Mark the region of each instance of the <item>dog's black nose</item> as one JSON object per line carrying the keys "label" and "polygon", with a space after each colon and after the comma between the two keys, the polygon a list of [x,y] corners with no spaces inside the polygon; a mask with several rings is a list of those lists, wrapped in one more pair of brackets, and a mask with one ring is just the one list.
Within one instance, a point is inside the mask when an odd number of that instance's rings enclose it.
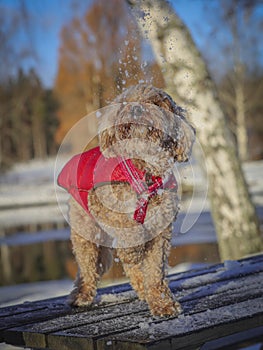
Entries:
{"label": "dog's black nose", "polygon": [[142,106],[136,105],[137,106],[133,106],[131,112],[132,112],[132,116],[135,117],[140,117],[142,114],[143,110]]}

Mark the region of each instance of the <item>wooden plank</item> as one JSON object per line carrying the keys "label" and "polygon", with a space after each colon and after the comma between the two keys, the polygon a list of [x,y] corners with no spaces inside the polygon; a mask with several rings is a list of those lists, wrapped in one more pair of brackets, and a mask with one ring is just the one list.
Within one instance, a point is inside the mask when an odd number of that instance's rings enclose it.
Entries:
{"label": "wooden plank", "polygon": [[8,317],[11,315],[15,315],[33,310],[39,310],[47,307],[50,305],[52,305],[65,304],[66,300],[66,296],[61,296],[63,297],[59,297],[47,299],[31,302],[25,302],[22,304],[15,305],[3,307],[4,308],[0,308],[0,322],[3,317]]}
{"label": "wooden plank", "polygon": [[[117,334],[121,332],[136,328],[140,322],[144,322],[149,319],[149,312],[141,313],[143,312],[137,313],[133,312],[132,314],[128,315],[124,315],[100,322],[94,324],[86,325],[72,329],[61,332],[54,333],[47,335],[47,342],[51,349],[63,349],[65,345],[65,339],[70,338],[76,340],[76,344],[84,338],[89,342],[89,347],[94,346],[95,349],[96,339],[102,336],[107,336]],[[76,348],[79,349],[78,345]]]}
{"label": "wooden plank", "polygon": [[[18,325],[27,324],[32,323],[32,321],[39,321],[56,317],[64,315],[68,313],[76,313],[83,312],[84,308],[72,308],[68,305],[66,300],[68,296],[64,296],[55,298],[32,302],[28,302],[18,305],[10,306],[0,309],[0,332],[8,328],[14,327]],[[120,294],[124,291],[131,292],[131,286],[127,283],[119,286],[115,286],[104,288],[98,291],[98,299],[103,293],[116,294]],[[131,298],[131,296],[128,292],[127,295],[120,297],[122,300]],[[135,298],[135,293],[133,292],[133,298]],[[114,303],[118,302],[117,297]]]}
{"label": "wooden plank", "polygon": [[14,327],[18,325],[28,324],[30,323],[52,318],[70,313],[78,312],[78,310],[70,308],[65,301],[65,298],[63,303],[59,303],[55,302],[55,303],[50,302],[49,304],[41,304],[33,308],[28,308],[24,311],[13,315],[11,314],[0,317],[0,332],[8,328]]}
{"label": "wooden plank", "polygon": [[[8,341],[13,340],[18,338],[21,341],[20,333],[31,333],[30,339],[32,339],[32,334],[38,334],[38,339],[42,345],[43,340],[39,336],[40,333],[45,339],[45,334],[60,331],[82,325],[99,322],[109,318],[119,317],[123,315],[135,313],[140,311],[144,312],[148,310],[147,305],[135,299],[135,293],[123,293],[124,297],[120,295],[120,299],[127,300],[128,303],[112,305],[112,306],[105,304],[98,305],[98,308],[93,308],[88,311],[81,311],[78,313],[72,313],[46,321],[40,322],[36,322],[27,326],[13,328],[5,333],[5,336]],[[263,287],[263,273],[241,278],[238,283],[231,281],[224,281],[207,286],[184,290],[177,294],[177,299],[184,303],[184,313],[191,314],[204,310],[206,308],[214,308],[218,306],[218,301],[220,301],[220,306],[232,304],[235,300],[239,302],[249,298],[261,296]],[[34,347],[41,347],[35,342]],[[33,346],[33,343],[28,343],[27,346]]]}
{"label": "wooden plank", "polygon": [[[220,273],[225,270],[222,264],[218,264],[209,267],[196,270],[179,273],[169,276],[170,283],[170,287],[178,290],[187,288],[190,284],[191,289],[194,284],[197,285],[202,284],[202,274],[204,277],[204,282],[207,283],[209,274],[211,274],[211,282],[218,280],[227,279],[225,274]],[[27,302],[23,304],[2,308],[0,310],[0,317],[18,314],[21,313],[32,310],[38,310],[51,304],[55,305],[57,303],[65,304],[65,297],[60,297],[34,302]],[[231,275],[227,276],[228,279],[237,277],[239,273],[245,275],[246,266],[250,265],[250,269],[249,273],[262,271],[263,265],[263,255],[257,256],[247,259],[242,260],[239,267],[240,269],[238,272],[234,270]],[[103,288],[98,290],[98,295],[102,295],[106,293],[117,294],[127,291],[131,290],[130,284],[126,283],[125,284]],[[193,278],[195,277],[199,277],[195,280]],[[184,284],[183,281],[187,281]]]}
{"label": "wooden plank", "polygon": [[78,327],[85,325],[100,324],[101,321],[106,321],[113,318],[115,319],[122,315],[127,315],[134,314],[146,308],[143,302],[137,300],[121,303],[114,305],[105,305],[88,310],[83,308],[79,313],[68,314],[64,316],[41,322],[34,323],[20,327],[11,328],[4,332],[4,337],[5,341],[14,345],[18,344],[23,338],[23,345],[30,347],[44,347],[43,344],[46,344],[46,335],[52,332],[57,332],[65,330],[69,328]]}
{"label": "wooden plank", "polygon": [[[94,341],[101,336],[105,336],[108,331],[111,335],[117,332],[123,332],[127,329],[131,330],[132,328],[137,329],[139,324],[144,325],[150,322],[153,324],[160,322],[160,319],[152,318],[148,312],[143,312],[148,310],[145,304],[140,313],[131,315],[131,317],[121,317],[121,313],[116,319],[111,319],[106,322],[103,320],[98,324],[93,324],[92,327],[85,325],[81,327],[76,327],[70,328],[65,332],[59,332],[48,336],[48,339],[56,337],[57,338],[62,337],[60,341],[56,340],[56,344],[63,346],[63,342],[65,338],[65,333],[68,335],[66,336],[81,338],[83,335],[92,337]],[[263,281],[261,284],[255,285],[244,295],[243,294],[247,286],[242,283],[239,289],[234,294],[232,289],[228,291],[222,290],[218,293],[212,296],[203,297],[199,300],[189,300],[183,303],[184,315],[188,316],[205,311],[208,309],[213,310],[219,307],[230,305],[243,299],[256,297],[262,295]],[[98,338],[93,331],[93,326],[99,335]],[[118,324],[118,328],[116,328],[116,324]],[[241,292],[241,297],[239,297]]]}
{"label": "wooden plank", "polygon": [[[52,349],[69,350],[97,350],[94,346],[90,339],[85,337],[78,338],[74,338],[66,336],[61,338],[57,340],[56,338],[49,340],[48,344],[47,345],[50,350]],[[63,339],[62,343],[61,340],[62,338],[64,338]]]}
{"label": "wooden plank", "polygon": [[216,294],[221,294],[226,297],[229,293],[231,297],[232,296],[236,296],[237,300],[245,300],[251,295],[257,295],[262,291],[263,285],[263,271],[260,274],[243,277],[237,280],[229,280],[211,283],[190,289],[177,291],[172,288],[173,292],[176,296],[182,302],[190,300],[193,301],[202,298],[206,298],[213,299],[213,297],[216,297]]}
{"label": "wooden plank", "polygon": [[[116,287],[114,287],[114,292],[121,291]],[[42,303],[36,303],[37,306],[40,307],[38,306],[42,307]],[[112,292],[112,289],[107,289],[107,291]],[[127,286],[124,286],[124,290],[127,289]],[[24,310],[24,305],[22,305],[22,310]],[[193,282],[190,282],[190,285],[193,285]],[[44,307],[46,307],[45,303],[43,301]],[[13,312],[13,311],[12,309],[11,312],[11,316]],[[210,281],[209,279],[210,283],[212,282],[211,278]],[[218,280],[218,277],[216,277],[216,280]],[[183,286],[184,288],[187,286]],[[171,287],[173,287],[172,284]],[[103,291],[106,292],[106,290]],[[54,308],[54,307],[55,306],[51,307]],[[24,316],[21,317],[24,318]],[[199,284],[199,279],[198,282]],[[21,311],[20,309],[19,312]],[[35,304],[34,302],[33,304]],[[28,306],[27,304],[26,306]],[[20,321],[19,319],[18,321]],[[25,319],[24,320],[25,322]],[[6,326],[6,323],[5,324]]]}
{"label": "wooden plank", "polygon": [[249,259],[245,259],[240,261],[226,262],[223,264],[214,265],[208,268],[195,271],[191,271],[188,273],[176,274],[169,276],[170,283],[170,287],[178,290],[182,289],[191,288],[194,286],[198,287],[202,285],[219,281],[222,281],[240,278],[242,276],[246,276],[250,274],[262,272],[263,270],[263,255],[260,255],[258,258],[254,257]]}
{"label": "wooden plank", "polygon": [[244,333],[244,331],[229,335],[222,338],[218,338],[214,340],[206,342],[205,345],[202,346],[202,350],[237,350],[242,348],[240,347],[244,348],[244,344],[245,342],[246,346],[251,345],[258,343],[263,343],[263,326],[258,327],[247,330],[247,328]]}
{"label": "wooden plank", "polygon": [[[54,349],[70,348],[70,344],[92,347],[98,341],[98,346],[102,344],[100,338],[108,339],[109,335],[119,336],[128,332],[136,331],[140,333],[141,328],[137,324],[144,325],[150,322],[157,324],[162,321],[152,319],[148,311],[147,305],[136,300],[135,293],[130,291],[129,283],[118,286],[114,286],[99,290],[98,295],[102,296],[102,301],[97,306],[93,306],[90,310],[86,308],[81,309],[77,308],[72,309],[65,305],[65,298],[57,298],[5,308],[0,311],[0,325],[2,321],[2,329],[9,329],[4,334],[4,340],[13,344],[35,347],[44,347],[52,345]],[[194,317],[208,309],[214,310],[219,307],[226,307],[237,302],[244,302],[248,299],[261,297],[263,287],[262,268],[263,255],[243,260],[239,262],[231,262],[206,268],[201,270],[172,275],[170,285],[184,306],[184,316]],[[167,348],[172,344],[170,337],[161,340],[166,342]],[[155,340],[154,344],[146,343],[156,347],[159,340]],[[118,347],[125,343],[128,347],[130,341],[118,344]],[[139,348],[145,344],[138,343]],[[116,329],[116,322],[120,324]]]}
{"label": "wooden plank", "polygon": [[[263,297],[259,297],[248,302],[247,301],[232,305],[230,310],[228,306],[224,306],[214,310],[208,310],[190,316],[186,315],[182,315],[177,318],[171,319],[158,323],[149,324],[149,328],[144,327],[126,332],[118,335],[104,338],[97,341],[97,349],[103,349],[108,342],[108,349],[132,349],[133,344],[137,345],[138,349],[156,349],[156,342],[161,346],[162,342],[170,340],[170,348],[176,350],[188,350],[195,349],[207,341],[220,337],[231,334],[262,325],[263,319]],[[109,340],[111,341],[110,347]]]}
{"label": "wooden plank", "polygon": [[[27,302],[23,304],[6,307],[0,310],[0,341],[4,341],[3,335],[5,330],[26,325],[36,324],[39,322],[47,320],[49,321],[55,318],[65,315],[70,315],[79,314],[90,308],[72,308],[66,304],[66,297],[60,297],[33,302]],[[98,298],[100,298],[103,293],[111,295],[115,295],[115,300],[112,299],[105,304],[111,305],[128,300],[135,299],[136,297],[135,293],[131,290],[131,286],[127,283],[122,285],[106,287],[98,291]],[[18,331],[15,338],[16,342],[14,345],[19,345],[19,341],[23,346],[23,337]],[[103,306],[106,302],[101,302],[99,307]],[[93,305],[92,308],[96,309],[99,305]],[[114,292],[119,296],[117,298]]]}

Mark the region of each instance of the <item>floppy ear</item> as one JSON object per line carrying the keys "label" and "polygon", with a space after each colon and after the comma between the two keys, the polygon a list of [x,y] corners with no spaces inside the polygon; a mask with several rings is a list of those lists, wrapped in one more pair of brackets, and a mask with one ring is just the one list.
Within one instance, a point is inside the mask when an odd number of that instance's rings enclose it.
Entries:
{"label": "floppy ear", "polygon": [[116,137],[115,123],[121,104],[119,103],[117,104],[112,104],[100,110],[98,122],[98,129],[99,143],[100,149],[104,156],[107,158],[116,156],[114,149],[114,145],[115,145],[117,140]]}
{"label": "floppy ear", "polygon": [[176,149],[175,150],[175,157],[178,162],[187,162],[191,156],[193,144],[195,140],[195,130],[185,119],[181,119],[180,121],[180,125],[178,130],[177,145]]}
{"label": "floppy ear", "polygon": [[107,158],[116,156],[114,150],[114,145],[116,142],[115,128],[114,125],[103,130],[99,133],[99,141],[100,149],[104,156],[105,157]]}

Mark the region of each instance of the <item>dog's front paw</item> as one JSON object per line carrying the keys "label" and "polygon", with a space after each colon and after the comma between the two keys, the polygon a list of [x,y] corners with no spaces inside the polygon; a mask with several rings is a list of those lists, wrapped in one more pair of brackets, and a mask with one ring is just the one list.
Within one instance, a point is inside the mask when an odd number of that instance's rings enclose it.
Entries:
{"label": "dog's front paw", "polygon": [[68,304],[75,307],[79,307],[90,306],[92,304],[93,300],[94,299],[90,300],[91,299],[84,297],[86,296],[80,296],[80,295],[75,298],[69,297],[68,300]]}
{"label": "dog's front paw", "polygon": [[67,300],[69,305],[72,306],[77,307],[81,307],[88,306],[92,304],[94,299],[94,295],[91,295],[91,293],[85,293],[77,289],[76,289],[72,291]]}
{"label": "dog's front paw", "polygon": [[179,302],[175,302],[172,298],[166,298],[168,299],[163,299],[155,300],[155,302],[151,303],[149,303],[150,310],[152,315],[155,316],[162,316],[160,317],[168,316],[172,316],[176,317],[180,314],[182,313],[182,308]]}

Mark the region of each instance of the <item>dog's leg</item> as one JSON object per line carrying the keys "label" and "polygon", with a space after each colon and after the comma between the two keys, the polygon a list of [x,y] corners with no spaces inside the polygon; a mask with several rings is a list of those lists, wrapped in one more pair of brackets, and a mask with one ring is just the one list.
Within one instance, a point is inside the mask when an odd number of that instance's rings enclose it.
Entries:
{"label": "dog's leg", "polygon": [[96,294],[97,284],[100,276],[98,263],[99,257],[99,247],[95,244],[85,239],[76,233],[77,232],[71,231],[71,240],[73,245],[73,249],[79,269],[78,275],[75,284],[74,288],[70,295],[69,300],[69,304],[76,306],[81,306],[90,305],[93,301]]}
{"label": "dog's leg", "polygon": [[140,300],[145,300],[144,283],[144,278],[142,270],[142,265],[141,261],[138,261],[138,252],[134,249],[129,248],[127,249],[117,249],[117,254],[120,259],[122,263],[123,268],[126,275],[130,280],[130,282],[133,288],[136,292]]}
{"label": "dog's leg", "polygon": [[174,301],[173,296],[171,292],[165,279],[165,266],[170,246],[170,233],[167,229],[166,231],[160,234],[150,242],[147,243],[146,250],[146,255],[144,261],[144,278],[145,282],[146,299],[150,309],[151,313],[156,316],[173,315],[177,315],[181,312],[181,308],[179,303]]}
{"label": "dog's leg", "polygon": [[133,288],[136,292],[139,299],[141,300],[145,300],[144,283],[143,274],[141,268],[141,264],[132,265],[132,266],[128,264],[123,264],[123,267],[126,275],[130,280],[130,282]]}

